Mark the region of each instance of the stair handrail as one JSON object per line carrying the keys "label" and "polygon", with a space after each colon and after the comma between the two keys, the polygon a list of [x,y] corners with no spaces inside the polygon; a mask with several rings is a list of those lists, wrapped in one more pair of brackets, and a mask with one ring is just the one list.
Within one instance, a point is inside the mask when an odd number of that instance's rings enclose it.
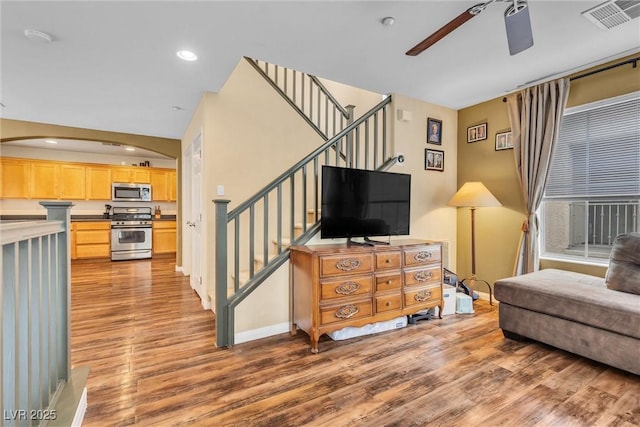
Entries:
{"label": "stair handrail", "polygon": [[[252,196],[228,212],[229,199],[214,199],[215,209],[215,288],[216,342],[218,347],[234,345],[234,309],[262,283],[267,277],[289,258],[289,249],[282,249],[282,226],[277,226],[279,254],[268,260],[265,254],[264,267],[254,274],[253,263],[250,263],[249,280],[240,288],[239,283],[239,262],[237,248],[234,266],[234,295],[228,296],[228,225],[235,220],[237,240],[240,215],[248,211],[253,225],[253,214],[255,205],[262,200],[267,200],[270,193],[275,190],[280,191],[282,184],[296,176],[296,172],[302,171],[306,178],[306,166],[312,161],[317,171],[320,156],[324,154],[329,159],[328,150],[336,148],[336,162],[343,161],[346,167],[358,167],[358,148],[356,148],[356,156],[354,162],[351,132],[356,132],[355,146],[359,146],[358,134],[360,125],[365,124],[366,130],[362,133],[367,133],[369,126],[369,119],[374,118],[374,128],[378,128],[378,112],[383,111],[382,130],[383,137],[382,146],[382,162],[378,165],[377,146],[377,133],[374,133],[373,169],[382,170],[395,163],[395,157],[388,156],[386,142],[386,124],[387,112],[384,108],[391,103],[391,96],[387,96],[369,111],[288,169]],[[304,221],[302,235],[292,240],[291,244],[302,244],[316,234],[320,225],[316,207],[315,223],[309,227]],[[365,169],[369,168],[368,146],[369,141],[368,133],[365,137]],[[348,142],[346,157],[341,154],[340,144],[343,137]],[[306,187],[303,187],[303,212],[307,211],[306,196]],[[250,240],[250,257],[254,256],[254,241]],[[268,235],[265,230],[265,250]],[[292,207],[292,222],[294,212]],[[233,244],[238,244],[236,239]]]}

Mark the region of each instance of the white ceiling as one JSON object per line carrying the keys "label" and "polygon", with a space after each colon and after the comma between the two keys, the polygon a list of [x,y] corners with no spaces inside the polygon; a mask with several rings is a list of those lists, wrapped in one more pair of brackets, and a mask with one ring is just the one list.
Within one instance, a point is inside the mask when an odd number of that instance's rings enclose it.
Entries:
{"label": "white ceiling", "polygon": [[[232,70],[244,55],[380,93],[400,93],[457,110],[515,90],[522,85],[640,51],[640,19],[603,31],[581,16],[581,12],[603,1],[529,1],[535,46],[515,56],[508,55],[503,16],[508,3],[498,2],[417,57],[406,56],[404,52],[476,2],[472,1],[232,1],[4,1],[0,2],[1,22],[1,114],[6,118],[181,139],[203,92],[220,90]],[[51,44],[29,41],[24,35],[25,28],[43,31],[54,37]],[[183,47],[196,51],[201,59],[192,63],[180,61],[174,53]],[[382,26],[380,20],[388,15],[396,18],[393,27]],[[183,110],[174,111],[171,106],[181,106]]]}

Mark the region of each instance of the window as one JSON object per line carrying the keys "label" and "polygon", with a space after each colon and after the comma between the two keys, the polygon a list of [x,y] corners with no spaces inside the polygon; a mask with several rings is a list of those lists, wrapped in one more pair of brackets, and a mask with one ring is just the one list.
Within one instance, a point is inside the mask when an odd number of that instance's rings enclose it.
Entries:
{"label": "window", "polygon": [[549,175],[541,209],[542,227],[542,255],[586,259],[594,261],[608,259],[613,241],[618,234],[640,230],[640,93],[629,95],[569,109],[565,113],[558,140],[551,162]]}

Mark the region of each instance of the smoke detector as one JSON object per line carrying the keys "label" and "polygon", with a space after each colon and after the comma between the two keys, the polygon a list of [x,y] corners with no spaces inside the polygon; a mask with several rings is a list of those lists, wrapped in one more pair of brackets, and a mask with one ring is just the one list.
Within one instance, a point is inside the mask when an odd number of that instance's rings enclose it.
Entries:
{"label": "smoke detector", "polygon": [[582,15],[601,29],[610,29],[630,21],[640,16],[640,1],[636,0],[610,0],[583,12]]}

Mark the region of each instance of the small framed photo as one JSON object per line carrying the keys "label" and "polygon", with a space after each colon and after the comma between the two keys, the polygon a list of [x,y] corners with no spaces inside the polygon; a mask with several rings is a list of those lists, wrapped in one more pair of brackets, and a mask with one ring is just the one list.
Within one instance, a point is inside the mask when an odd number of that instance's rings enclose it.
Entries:
{"label": "small framed photo", "polygon": [[444,151],[439,150],[425,149],[425,170],[429,170],[444,171]]}
{"label": "small framed photo", "polygon": [[496,151],[509,149],[513,149],[512,132],[510,131],[506,131],[504,132],[496,133],[495,146]]}
{"label": "small framed photo", "polygon": [[437,119],[432,118],[428,118],[427,125],[427,142],[433,144],[441,145],[442,141],[442,121]]}
{"label": "small framed photo", "polygon": [[487,139],[487,123],[483,123],[478,125],[472,126],[467,128],[467,142],[470,143],[478,141]]}

